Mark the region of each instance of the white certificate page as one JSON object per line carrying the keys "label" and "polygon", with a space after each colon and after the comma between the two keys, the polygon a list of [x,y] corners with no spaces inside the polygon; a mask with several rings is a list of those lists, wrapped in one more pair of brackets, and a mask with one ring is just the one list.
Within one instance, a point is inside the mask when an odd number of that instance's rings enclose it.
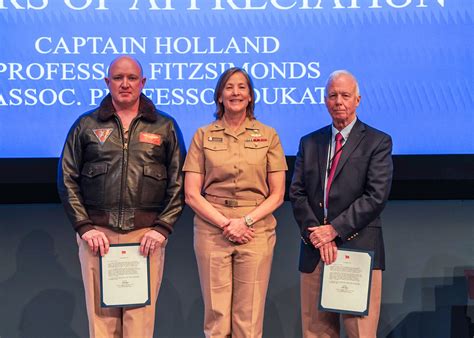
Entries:
{"label": "white certificate page", "polygon": [[150,304],[149,271],[149,258],[140,254],[139,249],[139,243],[127,244],[111,245],[108,253],[104,256],[100,258],[101,307],[125,306],[141,306]]}
{"label": "white certificate page", "polygon": [[362,315],[368,315],[368,304],[369,300],[373,252],[354,250],[338,250],[336,261],[329,265],[324,265],[322,276],[321,289],[321,294],[319,307],[321,310]]}

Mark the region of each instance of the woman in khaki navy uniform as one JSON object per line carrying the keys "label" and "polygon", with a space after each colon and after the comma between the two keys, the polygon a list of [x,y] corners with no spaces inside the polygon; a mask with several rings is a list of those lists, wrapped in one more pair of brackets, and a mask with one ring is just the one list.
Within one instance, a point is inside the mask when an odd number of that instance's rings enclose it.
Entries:
{"label": "woman in khaki navy uniform", "polygon": [[196,213],[194,220],[194,244],[205,307],[204,330],[206,337],[262,337],[264,307],[274,247],[276,220],[271,213],[283,203],[285,183],[286,160],[277,134],[274,129],[254,120],[254,93],[251,79],[243,69],[231,68],[222,74],[216,86],[214,97],[217,108],[216,121],[199,129],[194,136],[184,165],[186,202]]}

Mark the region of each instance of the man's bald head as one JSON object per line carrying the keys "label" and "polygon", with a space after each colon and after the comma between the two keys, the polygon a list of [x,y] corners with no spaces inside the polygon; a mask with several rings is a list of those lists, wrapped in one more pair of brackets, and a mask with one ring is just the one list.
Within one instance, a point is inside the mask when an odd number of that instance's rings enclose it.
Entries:
{"label": "man's bald head", "polygon": [[140,70],[140,77],[143,77],[143,68],[141,64],[136,58],[127,55],[123,55],[114,59],[110,64],[108,68],[108,75],[106,76],[110,77],[111,75],[111,69],[115,63],[116,65],[117,61],[119,61],[123,59],[127,59],[136,63]]}
{"label": "man's bald head", "polygon": [[140,95],[147,79],[143,77],[143,71],[141,65],[135,58],[128,56],[120,56],[112,61],[108,70],[108,77],[104,78],[109,89],[113,104],[116,110],[122,109],[138,109]]}

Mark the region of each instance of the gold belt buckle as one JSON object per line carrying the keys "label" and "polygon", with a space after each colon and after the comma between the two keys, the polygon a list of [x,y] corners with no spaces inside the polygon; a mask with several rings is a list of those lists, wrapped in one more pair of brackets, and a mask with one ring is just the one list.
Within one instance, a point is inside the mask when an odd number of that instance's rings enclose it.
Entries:
{"label": "gold belt buckle", "polygon": [[233,207],[237,207],[238,205],[238,201],[236,200],[232,200],[226,199],[224,202],[226,206]]}

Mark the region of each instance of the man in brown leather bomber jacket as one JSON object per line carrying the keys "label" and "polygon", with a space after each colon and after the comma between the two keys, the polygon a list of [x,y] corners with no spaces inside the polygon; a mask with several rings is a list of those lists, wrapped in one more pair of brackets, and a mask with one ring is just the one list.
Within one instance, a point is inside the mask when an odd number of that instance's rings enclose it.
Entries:
{"label": "man in brown leather bomber jacket", "polygon": [[[169,235],[183,208],[183,176],[181,171],[185,152],[181,132],[173,119],[157,110],[151,101],[141,93],[146,81],[140,63],[132,57],[120,56],[110,64],[108,75],[105,80],[110,92],[103,100],[98,108],[80,117],[72,127],[68,135],[59,164],[58,191],[66,212],[76,231],[89,321],[89,332],[91,337],[153,337],[156,301],[162,277],[165,247]],[[140,243],[140,253],[150,257],[150,305],[134,307],[100,307],[99,255],[107,255],[110,244],[135,243]]]}

